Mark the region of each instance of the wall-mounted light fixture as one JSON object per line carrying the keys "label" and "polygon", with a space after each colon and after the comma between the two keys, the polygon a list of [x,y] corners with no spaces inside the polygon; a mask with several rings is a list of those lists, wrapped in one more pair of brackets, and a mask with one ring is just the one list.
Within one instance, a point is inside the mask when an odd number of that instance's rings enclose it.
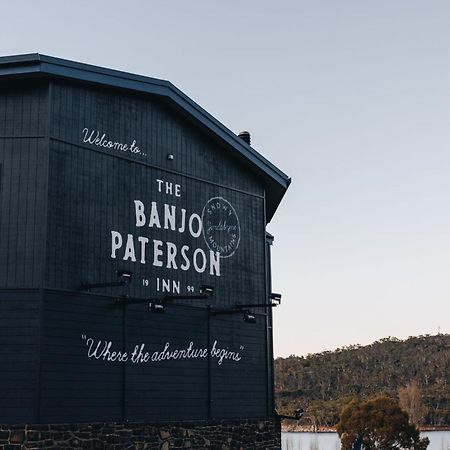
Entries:
{"label": "wall-mounted light fixture", "polygon": [[210,316],[227,315],[242,314],[243,321],[247,323],[256,323],[256,315],[252,312],[248,310],[240,308],[232,308],[228,309],[210,310]]}
{"label": "wall-mounted light fixture", "polygon": [[244,313],[243,318],[244,322],[249,323],[256,323],[256,315],[252,313],[249,311],[244,311]]}
{"label": "wall-mounted light fixture", "polygon": [[278,413],[279,412],[275,411],[278,417],[282,419],[295,420],[299,420],[302,418],[304,411],[302,407],[298,408],[294,411],[294,415],[289,416],[287,415],[278,414]]}
{"label": "wall-mounted light fixture", "polygon": [[169,294],[165,296],[163,300],[164,302],[165,303],[176,300],[195,300],[204,299],[209,297],[213,294],[214,290],[213,286],[207,285],[201,285],[199,290],[201,294],[197,295],[175,295]]}
{"label": "wall-mounted light fixture", "polygon": [[85,290],[89,291],[92,289],[111,287],[128,286],[131,282],[132,276],[132,272],[124,270],[117,270],[116,273],[118,277],[117,281],[110,282],[96,283],[83,283],[81,286],[81,290]]}
{"label": "wall-mounted light fixture", "polygon": [[282,295],[278,293],[271,293],[269,296],[269,300],[270,300],[273,306],[277,306],[281,304],[281,301]]}
{"label": "wall-mounted light fixture", "polygon": [[200,293],[206,296],[210,296],[212,295],[214,291],[214,287],[209,285],[202,285],[200,288]]}
{"label": "wall-mounted light fixture", "polygon": [[245,304],[237,303],[235,304],[235,308],[241,309],[248,308],[266,308],[264,309],[275,307],[280,305],[281,303],[281,294],[273,293],[272,292],[269,296],[269,303],[263,304],[257,303]]}
{"label": "wall-mounted light fixture", "polygon": [[157,313],[164,313],[164,306],[162,303],[152,302],[154,303],[149,303],[149,308],[152,312]]}
{"label": "wall-mounted light fixture", "polygon": [[215,310],[211,310],[210,314],[213,316],[218,315],[243,314],[243,320],[247,323],[256,323],[256,314],[250,311],[248,308],[262,308],[266,309],[275,307],[281,304],[281,294],[271,293],[269,296],[269,303],[264,304],[256,303],[250,303],[246,304],[236,303],[233,308],[227,309]]}

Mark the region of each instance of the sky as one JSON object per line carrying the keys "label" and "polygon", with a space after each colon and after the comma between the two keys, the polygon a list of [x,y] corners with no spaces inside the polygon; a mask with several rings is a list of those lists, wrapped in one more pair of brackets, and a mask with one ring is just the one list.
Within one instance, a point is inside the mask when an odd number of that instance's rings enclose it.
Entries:
{"label": "sky", "polygon": [[286,0],[277,2],[262,0],[229,0],[220,2],[201,0],[56,1],[52,0],[1,2],[0,55],[36,52],[169,80],[234,132],[250,130],[253,147],[291,177],[292,183],[268,229],[275,237],[273,249],[273,290],[283,294],[282,305],[274,311],[274,347],[276,356],[303,355],[355,344],[366,344],[391,335],[402,339],[419,334],[450,333],[450,123],[450,2],[446,0]]}

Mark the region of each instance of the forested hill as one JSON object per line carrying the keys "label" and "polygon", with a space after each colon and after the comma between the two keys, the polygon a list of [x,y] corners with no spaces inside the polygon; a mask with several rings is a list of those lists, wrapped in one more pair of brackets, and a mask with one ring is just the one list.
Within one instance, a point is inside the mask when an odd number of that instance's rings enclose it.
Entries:
{"label": "forested hill", "polygon": [[399,394],[405,404],[409,395],[415,397],[414,402],[418,403],[418,422],[427,425],[450,425],[450,334],[439,334],[434,336],[427,336],[412,337],[404,341],[393,338],[386,338],[367,346],[352,346],[302,357],[293,356],[275,359],[275,386],[279,413],[290,414],[298,407],[302,407],[305,411],[303,423],[319,426],[334,426],[338,420],[340,408],[352,398],[357,397],[367,398],[382,393],[399,398]]}

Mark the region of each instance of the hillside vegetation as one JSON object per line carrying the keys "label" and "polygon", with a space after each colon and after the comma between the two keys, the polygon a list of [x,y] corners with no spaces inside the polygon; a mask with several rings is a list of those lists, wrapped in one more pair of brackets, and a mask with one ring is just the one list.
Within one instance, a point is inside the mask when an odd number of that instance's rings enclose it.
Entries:
{"label": "hillside vegetation", "polygon": [[301,357],[293,356],[275,359],[275,384],[278,412],[282,414],[291,414],[298,406],[306,410],[301,422],[305,425],[322,426],[334,426],[338,421],[340,411],[352,398],[368,398],[380,394],[396,397],[419,425],[440,426],[450,426],[450,335],[446,334],[416,336],[403,341],[393,338],[386,338],[367,346],[352,346]]}

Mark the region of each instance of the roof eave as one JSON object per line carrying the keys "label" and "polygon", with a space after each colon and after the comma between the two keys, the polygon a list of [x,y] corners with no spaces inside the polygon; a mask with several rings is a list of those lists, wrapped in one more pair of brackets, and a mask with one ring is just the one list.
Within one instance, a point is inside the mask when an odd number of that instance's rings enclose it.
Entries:
{"label": "roof eave", "polygon": [[42,74],[54,77],[72,79],[100,85],[141,92],[164,97],[186,112],[216,135],[248,162],[263,179],[266,187],[267,211],[267,222],[271,219],[290,183],[290,178],[245,142],[172,84],[167,81],[81,63],[53,57],[36,53],[21,55],[0,57],[0,77],[8,77],[22,75]]}

